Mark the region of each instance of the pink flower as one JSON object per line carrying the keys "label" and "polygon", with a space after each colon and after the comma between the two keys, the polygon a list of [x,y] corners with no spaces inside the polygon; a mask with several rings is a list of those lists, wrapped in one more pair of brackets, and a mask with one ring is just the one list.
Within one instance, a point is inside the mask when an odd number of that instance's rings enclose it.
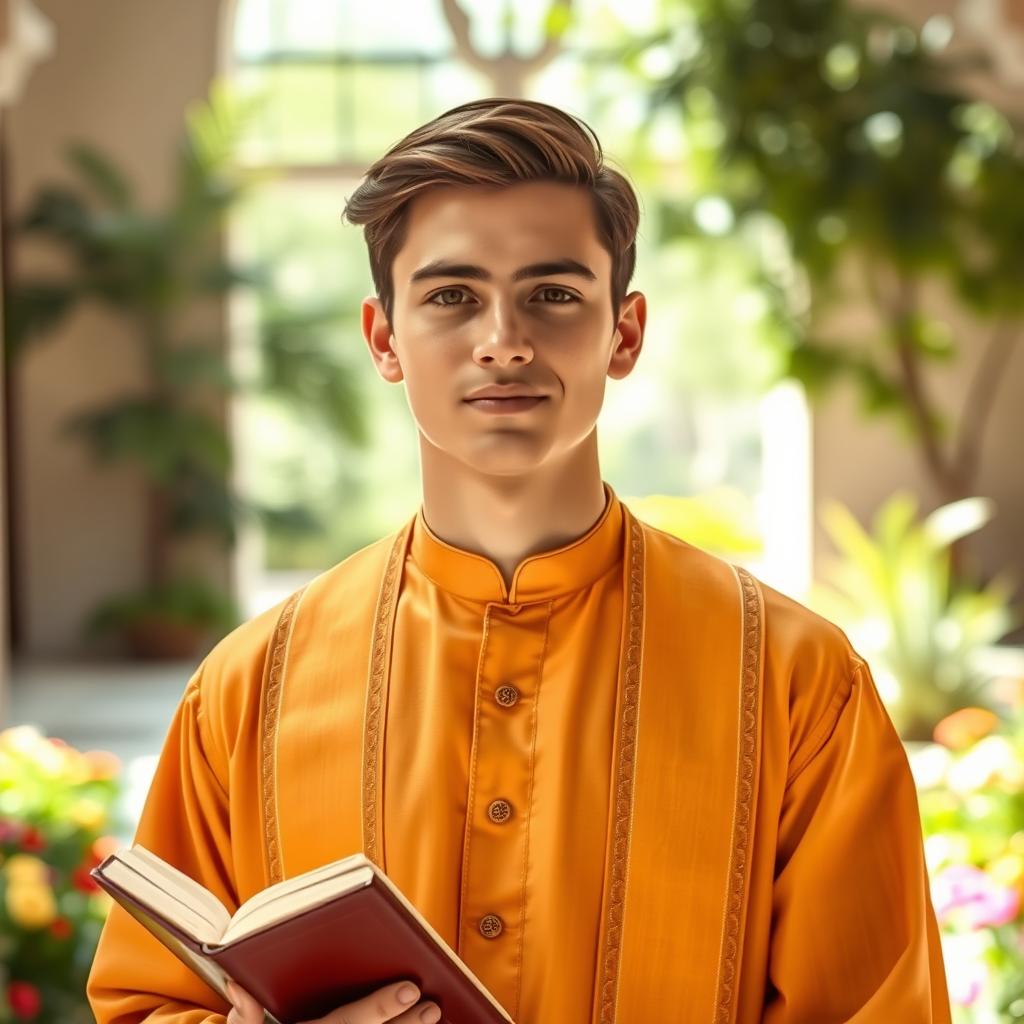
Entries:
{"label": "pink flower", "polygon": [[0,842],[9,843],[19,843],[25,831],[25,826],[20,822],[14,819],[0,818]]}
{"label": "pink flower", "polygon": [[971,929],[1003,925],[1016,918],[1020,907],[1020,894],[1015,888],[999,885],[984,871],[972,865],[953,865],[938,874],[932,881],[932,898],[935,911],[940,924],[944,924],[952,920],[962,921]]}

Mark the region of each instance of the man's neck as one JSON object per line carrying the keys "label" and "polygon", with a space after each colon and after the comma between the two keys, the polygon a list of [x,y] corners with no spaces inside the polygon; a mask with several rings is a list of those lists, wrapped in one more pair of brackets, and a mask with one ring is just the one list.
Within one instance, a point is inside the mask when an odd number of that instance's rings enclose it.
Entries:
{"label": "man's neck", "polygon": [[465,466],[444,457],[421,438],[421,463],[423,479],[423,518],[433,534],[454,547],[487,557],[497,565],[509,589],[516,568],[526,557],[565,546],[589,531],[605,510],[606,496],[597,457],[595,436],[583,443],[567,462],[538,468],[525,477],[490,477],[470,472]]}

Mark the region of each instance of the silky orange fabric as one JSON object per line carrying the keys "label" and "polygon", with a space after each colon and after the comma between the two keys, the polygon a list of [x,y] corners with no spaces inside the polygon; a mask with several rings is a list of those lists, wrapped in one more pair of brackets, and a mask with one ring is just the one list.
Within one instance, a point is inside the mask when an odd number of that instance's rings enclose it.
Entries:
{"label": "silky orange fabric", "polygon": [[[621,502],[608,485],[603,517],[578,541],[521,562],[508,594],[497,567],[484,557],[453,548],[432,534],[420,513],[415,521],[397,605],[383,759],[383,859],[386,870],[520,1024],[588,1024],[592,1021],[612,765],[616,664],[620,654],[623,589]],[[915,792],[906,757],[866,668],[839,631],[767,587],[761,772],[736,1014],[738,1024],[946,1024],[950,1018],[941,953],[927,886]],[[264,826],[255,792],[261,769],[256,736],[264,663],[279,607],[238,629],[208,657],[190,682],[173,720],[135,839],[199,880],[231,909],[268,883],[262,857]],[[116,906],[103,931],[87,989],[98,1024],[223,1022],[227,1005]],[[651,950],[652,987],[664,961],[690,971],[714,970],[713,938],[680,922],[673,949]],[[322,798],[289,820],[330,822],[332,791],[352,793],[349,780],[319,777],[312,757],[308,790]],[[341,721],[317,707],[298,728],[315,745],[341,741]],[[297,666],[344,657],[344,651],[322,644],[306,629]],[[616,1019],[622,1024],[651,1024],[651,1011],[625,1005]],[[656,870],[659,850],[634,850],[633,871]],[[311,829],[290,828],[293,861],[304,858],[301,842]],[[686,1006],[665,1006],[663,1020],[690,1021]],[[699,627],[712,644],[721,625],[711,618]],[[642,937],[644,922],[633,917],[627,925]],[[701,843],[701,822],[693,822],[693,843]],[[700,687],[679,664],[680,680]]]}
{"label": "silky orange fabric", "polygon": [[[385,752],[385,867],[403,890],[416,894],[420,909],[516,1020],[582,1021],[595,974],[606,834],[622,597],[622,510],[618,499],[609,501],[599,522],[577,543],[526,559],[516,569],[509,592],[493,561],[447,545],[428,530],[421,513],[415,525],[397,615]],[[479,921],[489,913],[501,918],[501,933],[492,939],[480,934]],[[506,801],[510,814],[496,823],[487,813],[494,801]],[[496,696],[502,686],[515,688],[514,703],[505,707]]]}

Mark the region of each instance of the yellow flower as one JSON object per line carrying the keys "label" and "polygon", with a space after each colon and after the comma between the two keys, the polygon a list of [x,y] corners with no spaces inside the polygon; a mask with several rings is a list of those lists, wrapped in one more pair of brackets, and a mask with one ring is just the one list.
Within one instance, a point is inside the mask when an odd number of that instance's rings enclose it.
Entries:
{"label": "yellow flower", "polygon": [[77,785],[90,781],[92,777],[92,766],[82,753],[71,747],[65,747],[63,751],[63,780],[70,785]]}
{"label": "yellow flower", "polygon": [[1021,882],[1024,875],[1024,859],[1019,853],[1009,852],[998,857],[987,865],[987,872],[998,884],[1009,887]]}
{"label": "yellow flower", "polygon": [[3,869],[12,884],[41,884],[47,882],[49,873],[47,866],[41,859],[28,854],[13,854],[4,864]]}
{"label": "yellow flower", "polygon": [[91,798],[80,798],[73,803],[68,812],[69,819],[80,828],[90,831],[99,829],[104,824],[106,817],[106,811],[102,804]]}
{"label": "yellow flower", "polygon": [[10,884],[6,892],[6,905],[9,916],[16,924],[28,929],[36,929],[48,926],[57,917],[57,905],[52,891],[48,885],[31,882],[18,882]]}

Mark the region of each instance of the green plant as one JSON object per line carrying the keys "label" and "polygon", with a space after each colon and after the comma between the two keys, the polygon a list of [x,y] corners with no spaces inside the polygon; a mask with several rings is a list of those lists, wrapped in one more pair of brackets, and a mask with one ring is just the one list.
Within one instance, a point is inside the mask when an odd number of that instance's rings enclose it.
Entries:
{"label": "green plant", "polygon": [[870,535],[846,508],[834,502],[826,505],[821,516],[839,555],[828,562],[811,598],[816,609],[845,629],[860,652],[869,660],[900,735],[909,740],[930,739],[935,723],[960,707],[990,702],[985,686],[992,678],[990,649],[1016,625],[1016,610],[1010,606],[1015,587],[1004,577],[980,587],[954,578],[951,569],[951,546],[960,538],[976,531],[991,517],[991,503],[977,497],[940,507],[920,521],[914,496],[897,493],[878,510]]}
{"label": "green plant", "polygon": [[113,813],[120,793],[120,761],[106,751],[80,752],[57,738],[43,736],[35,726],[23,725],[0,731],[0,1017],[0,1021],[25,1021],[34,1024],[89,1024],[93,1019],[85,998],[85,984],[110,901],[88,873],[119,844],[109,831],[120,826]]}
{"label": "green plant", "polygon": [[226,632],[237,623],[238,613],[235,603],[220,591],[199,579],[178,578],[157,590],[112,598],[99,606],[89,620],[87,627],[89,631],[98,634],[154,619],[170,622],[187,627],[201,627],[212,626]]}
{"label": "green plant", "polygon": [[[626,56],[646,82],[652,114],[672,112],[685,124],[693,198],[671,203],[663,216],[668,237],[691,234],[748,238],[761,268],[765,292],[773,300],[773,336],[783,340],[786,370],[818,394],[840,378],[856,384],[867,412],[895,414],[909,431],[940,500],[948,502],[974,494],[985,433],[1007,362],[1017,346],[1024,307],[1019,268],[1024,265],[1024,127],[959,85],[960,72],[984,65],[977,57],[955,60],[944,52],[953,29],[950,19],[936,15],[918,32],[888,13],[839,0],[664,0],[664,30],[630,45]],[[976,320],[971,336],[988,337],[957,420],[929,393],[929,367],[957,359],[962,345],[924,290],[935,281]],[[825,313],[852,297],[876,317],[875,327],[848,338],[830,331]]]}
{"label": "green plant", "polygon": [[[146,487],[145,580],[140,593],[113,597],[91,619],[92,628],[113,627],[165,614],[173,621],[223,629],[233,621],[225,598],[218,599],[208,583],[203,594],[180,566],[178,541],[200,533],[232,546],[240,518],[255,515],[297,532],[311,528],[311,518],[300,506],[259,504],[236,492],[230,482],[232,452],[223,413],[224,398],[245,389],[287,395],[317,415],[335,435],[364,441],[361,410],[343,364],[321,346],[312,359],[308,336],[328,325],[337,312],[331,307],[297,313],[275,297],[268,268],[242,266],[224,255],[223,235],[228,211],[243,197],[254,175],[241,171],[231,156],[248,112],[220,85],[214,85],[208,101],[189,110],[185,136],[177,156],[173,195],[165,208],[152,212],[141,208],[129,181],[108,158],[89,145],[73,145],[67,153],[78,186],[51,185],[41,189],[15,227],[24,238],[37,238],[63,252],[70,270],[60,276],[21,279],[12,291],[9,315],[10,352],[20,360],[80,303],[100,304],[129,323],[144,358],[145,380],[140,389],[73,416],[66,429],[84,438],[100,461],[130,463],[143,475]],[[228,357],[229,340],[220,328],[203,335],[187,325],[204,306],[219,325],[223,320],[222,298],[237,288],[253,289],[270,312],[261,322],[254,370],[245,377],[231,370]]]}

